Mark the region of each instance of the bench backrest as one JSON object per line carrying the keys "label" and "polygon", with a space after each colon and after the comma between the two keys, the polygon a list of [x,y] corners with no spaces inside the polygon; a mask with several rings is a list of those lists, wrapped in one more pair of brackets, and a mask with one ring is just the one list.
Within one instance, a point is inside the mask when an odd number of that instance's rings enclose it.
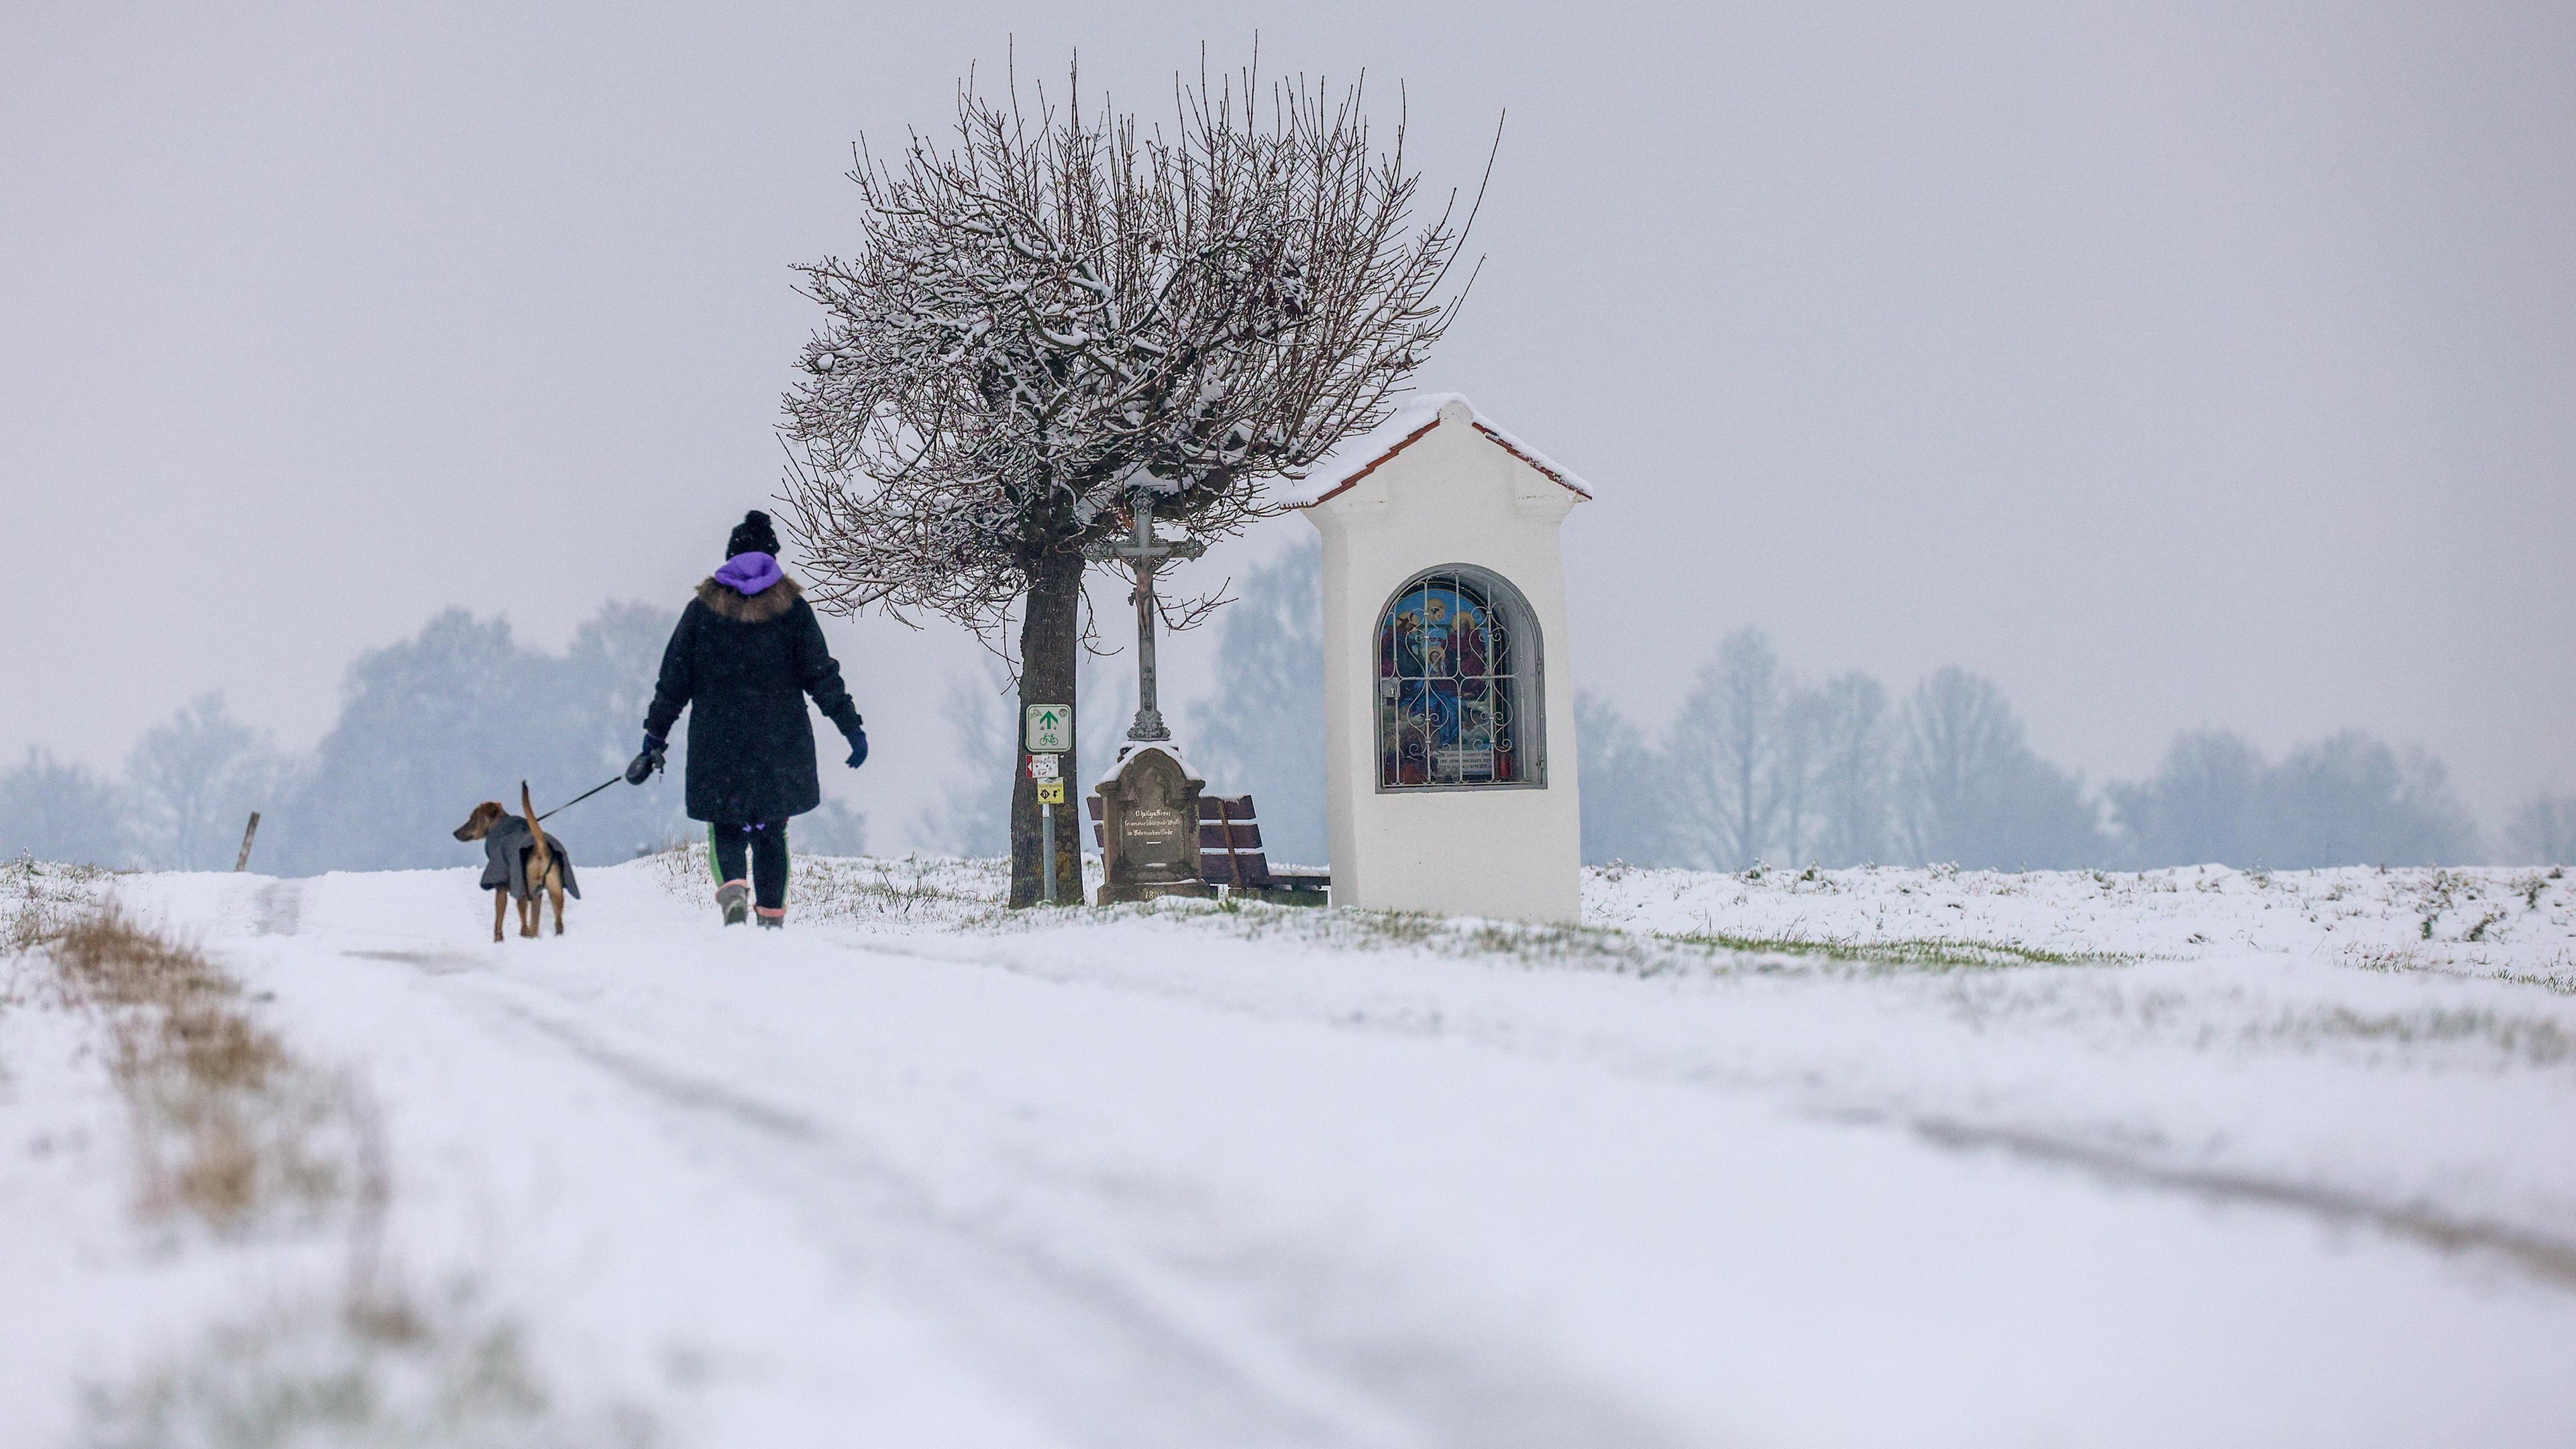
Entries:
{"label": "bench backrest", "polygon": [[[1203,794],[1199,800],[1201,877],[1212,884],[1266,887],[1274,883],[1266,860],[1252,796],[1248,794],[1230,797]],[[1101,798],[1093,795],[1086,800],[1096,847],[1106,848]]]}

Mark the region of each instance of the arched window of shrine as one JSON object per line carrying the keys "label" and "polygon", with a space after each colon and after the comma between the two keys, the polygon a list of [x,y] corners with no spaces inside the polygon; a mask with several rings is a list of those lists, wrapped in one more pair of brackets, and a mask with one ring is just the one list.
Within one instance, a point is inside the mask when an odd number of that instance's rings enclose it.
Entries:
{"label": "arched window of shrine", "polygon": [[1545,786],[1545,761],[1540,666],[1544,651],[1534,615],[1519,590],[1491,570],[1455,563],[1424,571],[1400,587],[1383,610],[1377,636],[1375,730],[1381,791]]}

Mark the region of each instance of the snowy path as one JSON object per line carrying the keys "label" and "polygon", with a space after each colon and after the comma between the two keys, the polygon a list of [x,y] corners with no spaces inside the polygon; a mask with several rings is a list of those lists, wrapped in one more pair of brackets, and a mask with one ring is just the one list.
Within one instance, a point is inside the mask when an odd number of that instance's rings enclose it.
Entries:
{"label": "snowy path", "polygon": [[[303,1049],[360,1065],[385,1105],[403,1178],[394,1238],[420,1270],[470,1269],[544,1330],[560,1371],[646,1398],[682,1442],[887,1445],[2565,1444],[2576,1432],[2576,1284],[2562,1273],[2564,1164],[2491,1171],[2450,1191],[2442,1151],[2330,1173],[2338,1131],[2267,1058],[2196,1076],[2073,1070],[2075,1047],[1965,1025],[1930,1026],[1906,982],[1859,1007],[1794,983],[1651,980],[1396,952],[1347,952],[1134,922],[1030,932],[721,931],[635,866],[589,872],[566,939],[478,943],[489,916],[464,871],[330,877],[294,884],[173,876],[132,882],[129,898],[190,927],[259,989]],[[2413,1084],[2486,1164],[2540,1112],[2564,1122],[2565,1076],[2434,1074]],[[2254,1167],[2102,1127],[2171,1108],[2149,1137],[2239,1117]]]}

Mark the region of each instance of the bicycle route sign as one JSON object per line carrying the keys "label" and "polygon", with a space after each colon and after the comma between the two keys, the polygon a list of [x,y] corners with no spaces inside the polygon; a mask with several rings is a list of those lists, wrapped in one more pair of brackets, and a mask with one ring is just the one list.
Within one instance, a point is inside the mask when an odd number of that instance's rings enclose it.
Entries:
{"label": "bicycle route sign", "polygon": [[1047,704],[1033,704],[1026,707],[1024,735],[1028,752],[1035,754],[1061,754],[1070,751],[1073,720],[1073,712],[1069,705]]}

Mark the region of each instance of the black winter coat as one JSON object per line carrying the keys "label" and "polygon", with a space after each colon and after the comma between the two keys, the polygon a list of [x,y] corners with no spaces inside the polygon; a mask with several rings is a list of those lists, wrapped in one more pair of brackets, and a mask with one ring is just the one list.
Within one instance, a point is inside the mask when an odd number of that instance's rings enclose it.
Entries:
{"label": "black winter coat", "polygon": [[745,822],[783,819],[818,808],[820,797],[814,740],[805,695],[847,735],[862,724],[812,608],[791,578],[748,597],[710,578],[683,612],[666,649],[645,727],[647,734],[665,739],[683,706],[691,707],[686,759],[686,811],[691,819],[714,822]]}

